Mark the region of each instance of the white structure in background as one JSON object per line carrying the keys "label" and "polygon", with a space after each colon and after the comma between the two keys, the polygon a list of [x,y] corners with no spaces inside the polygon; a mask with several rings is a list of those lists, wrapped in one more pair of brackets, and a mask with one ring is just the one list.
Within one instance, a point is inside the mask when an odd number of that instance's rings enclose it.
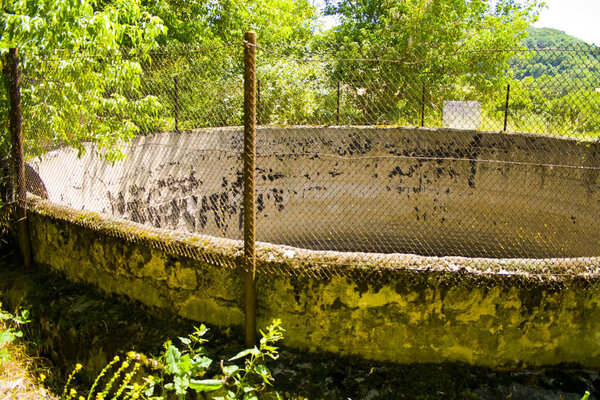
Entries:
{"label": "white structure in background", "polygon": [[459,129],[476,130],[480,129],[481,121],[481,105],[479,101],[443,101],[443,115],[442,119],[443,127]]}

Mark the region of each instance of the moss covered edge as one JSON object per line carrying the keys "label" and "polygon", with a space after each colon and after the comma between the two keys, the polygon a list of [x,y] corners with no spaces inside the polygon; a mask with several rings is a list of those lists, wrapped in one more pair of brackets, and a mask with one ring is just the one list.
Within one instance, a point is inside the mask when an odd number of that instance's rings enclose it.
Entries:
{"label": "moss covered edge", "polygon": [[[495,259],[312,251],[259,242],[257,259],[258,324],[262,326],[273,318],[281,318],[287,330],[285,343],[290,347],[360,356],[369,359],[399,362],[457,362],[494,367],[532,367],[569,362],[591,367],[600,367],[600,304],[598,259]],[[218,326],[241,326],[243,322],[243,284],[238,268],[242,251],[241,241],[150,229],[142,225],[70,209],[39,199],[31,199],[28,206],[34,253],[37,264],[62,273],[70,279],[94,285],[104,292],[130,298],[147,306]]]}

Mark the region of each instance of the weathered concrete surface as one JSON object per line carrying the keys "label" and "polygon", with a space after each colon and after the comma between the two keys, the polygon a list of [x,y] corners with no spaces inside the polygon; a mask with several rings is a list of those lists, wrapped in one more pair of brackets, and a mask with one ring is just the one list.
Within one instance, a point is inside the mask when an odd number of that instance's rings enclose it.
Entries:
{"label": "weathered concrete surface", "polygon": [[[194,259],[165,252],[166,242],[153,234],[128,225],[118,226],[106,219],[104,229],[90,229],[81,226],[95,224],[95,228],[101,227],[96,223],[103,220],[81,213],[72,213],[49,205],[30,209],[30,226],[33,230],[31,234],[35,249],[35,262],[63,274],[72,281],[90,283],[106,293],[126,296],[151,308],[173,311],[183,317],[220,326],[241,325],[243,320],[242,294],[239,289],[243,284],[238,271],[204,262]],[[210,257],[215,257],[223,262],[231,260],[231,255],[206,242],[193,242],[197,246],[204,246]],[[189,243],[183,242],[182,247],[190,247]],[[237,250],[231,246],[231,254]]]}
{"label": "weathered concrete surface", "polygon": [[561,289],[549,287],[542,283],[511,286],[510,279],[489,279],[476,286],[470,280],[454,281],[452,285],[432,284],[435,274],[416,277],[412,274],[391,276],[387,283],[358,282],[342,277],[334,277],[326,281],[311,279],[307,280],[263,275],[259,281],[260,324],[266,323],[271,316],[279,315],[290,335],[285,339],[288,346],[329,351],[344,354],[359,354],[367,358],[407,363],[455,361],[495,367],[529,367],[569,362],[580,363],[587,366],[598,366],[600,326],[597,316],[600,298],[596,290]]}
{"label": "weathered concrete surface", "polygon": [[[528,135],[375,127],[269,127],[259,130],[257,169],[258,255],[257,289],[259,325],[281,317],[286,328],[286,343],[293,347],[358,355],[372,359],[402,362],[461,361],[476,365],[514,367],[576,362],[592,367],[600,367],[600,293],[592,288],[600,286],[598,214],[600,210],[598,145],[574,140]],[[242,285],[237,271],[223,267],[239,265],[241,213],[241,128],[225,128],[139,137],[125,151],[129,160],[107,165],[90,147],[82,159],[68,149],[50,153],[34,166],[47,186],[50,201],[32,199],[30,218],[36,262],[64,273],[70,279],[92,283],[104,291],[130,297],[150,307],[172,310],[184,317],[225,327],[243,324]]]}
{"label": "weathered concrete surface", "polygon": [[[600,152],[597,143],[535,135],[387,127],[263,127],[258,130],[257,187],[257,238],[262,241],[312,249],[484,257],[531,257],[538,258],[595,256],[600,254],[600,232],[598,221],[600,213]],[[214,128],[190,132],[168,133],[136,138],[125,150],[128,160],[107,165],[90,147],[81,159],[74,150],[61,150],[47,154],[34,165],[48,188],[50,200],[73,208],[104,213],[160,228],[173,229],[235,239],[241,238],[241,215],[242,182],[240,155],[242,144],[242,128]]]}
{"label": "weathered concrete surface", "polygon": [[[293,348],[358,355],[369,359],[399,362],[435,362],[458,361],[476,365],[498,367],[530,367],[572,362],[589,367],[600,367],[600,291],[600,263],[599,259],[561,260],[478,259],[456,257],[431,257],[318,252],[262,243],[259,247],[257,266],[258,325],[263,326],[275,318],[281,318],[286,329],[285,344]],[[165,240],[140,224],[116,223],[108,218],[58,207],[46,201],[33,200],[29,215],[35,259],[38,264],[62,272],[71,280],[93,284],[108,293],[126,296],[150,307],[168,310],[188,318],[220,326],[240,326],[243,320],[243,284],[237,271],[214,265],[226,265],[240,253],[241,243],[229,240],[168,236]],[[196,248],[209,262],[197,261],[172,253],[174,248],[181,254],[193,254]],[[573,275],[569,278],[560,274],[570,270]]]}

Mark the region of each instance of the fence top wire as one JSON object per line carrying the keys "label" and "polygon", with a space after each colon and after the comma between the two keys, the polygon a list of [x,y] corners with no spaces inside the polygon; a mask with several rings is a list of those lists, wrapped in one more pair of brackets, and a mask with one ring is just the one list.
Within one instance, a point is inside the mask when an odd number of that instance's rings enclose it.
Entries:
{"label": "fence top wire", "polygon": [[[344,47],[332,47],[309,49],[302,47],[281,47],[257,44],[257,49],[262,51],[267,54],[291,61],[302,62],[367,62],[388,63],[408,65],[416,65],[439,59],[458,57],[465,55],[492,53],[546,53],[550,54],[555,53],[567,53],[586,54],[600,56],[600,47],[594,45],[574,44],[570,47],[543,47],[531,48],[527,47],[505,48],[488,49],[484,48],[476,49],[460,49],[445,53],[414,60],[408,60],[406,56],[402,54],[393,48],[381,48],[380,52],[386,57],[340,57],[339,54],[344,54]],[[359,49],[357,53],[361,53],[365,50]],[[299,58],[298,54],[302,54]]]}
{"label": "fence top wire", "polygon": [[169,55],[202,53],[238,47],[241,49],[244,41],[229,42],[209,44],[185,44],[181,43],[157,46],[139,47],[101,48],[87,48],[83,47],[75,48],[45,48],[43,49],[29,48],[25,51],[21,51],[19,55],[22,58],[32,54],[38,56],[55,56],[65,58],[87,57],[96,55],[99,56],[130,56],[144,54]]}

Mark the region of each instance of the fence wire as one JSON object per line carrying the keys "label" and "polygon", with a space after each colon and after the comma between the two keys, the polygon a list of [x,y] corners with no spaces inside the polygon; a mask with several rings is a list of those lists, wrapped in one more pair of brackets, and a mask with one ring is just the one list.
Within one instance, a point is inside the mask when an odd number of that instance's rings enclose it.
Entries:
{"label": "fence wire", "polygon": [[600,88],[600,53],[597,48],[541,49],[454,53],[433,58],[375,58],[363,53],[356,58],[325,53],[299,55],[290,50],[262,48],[259,57],[260,95],[259,122],[264,125],[259,143],[258,240],[318,250],[510,259],[551,259],[556,263],[570,265],[569,258],[594,258],[598,253],[597,191]]}
{"label": "fence wire", "polygon": [[[474,276],[535,276],[595,276],[600,247],[599,211],[600,51],[594,46],[557,49],[530,48],[441,54],[431,57],[417,52],[402,56],[387,49],[337,48],[333,49],[273,48],[258,46],[256,200],[258,252],[273,254],[272,244],[280,245],[283,260],[296,260],[301,265],[258,263],[259,272],[321,277],[355,275],[375,280],[383,271],[400,270],[402,265],[444,273],[462,269]],[[65,207],[94,212],[146,226],[163,236],[170,232],[235,241],[241,249],[243,180],[241,155],[243,150],[243,43],[233,43],[214,49],[167,48],[95,54],[66,52],[24,55],[22,84],[25,142],[31,173],[29,192]],[[222,265],[202,252],[166,246],[166,250]]]}
{"label": "fence wire", "polygon": [[[72,209],[98,213],[125,224],[132,222],[143,225],[159,239],[151,242],[169,252],[200,259],[220,266],[235,267],[235,256],[223,260],[192,246],[181,246],[169,239],[173,235],[194,244],[203,241],[185,234],[198,234],[200,239],[225,238],[241,242],[242,167],[243,131],[241,127],[243,112],[243,49],[238,42],[218,48],[174,48],[143,51],[139,50],[92,54],[61,51],[24,59],[22,92],[25,99],[24,113],[26,150],[31,158],[30,163],[47,195],[51,201]],[[136,241],[139,233],[134,224],[130,230],[115,225],[112,234]],[[81,218],[78,223],[98,229],[107,227],[93,218]]]}

